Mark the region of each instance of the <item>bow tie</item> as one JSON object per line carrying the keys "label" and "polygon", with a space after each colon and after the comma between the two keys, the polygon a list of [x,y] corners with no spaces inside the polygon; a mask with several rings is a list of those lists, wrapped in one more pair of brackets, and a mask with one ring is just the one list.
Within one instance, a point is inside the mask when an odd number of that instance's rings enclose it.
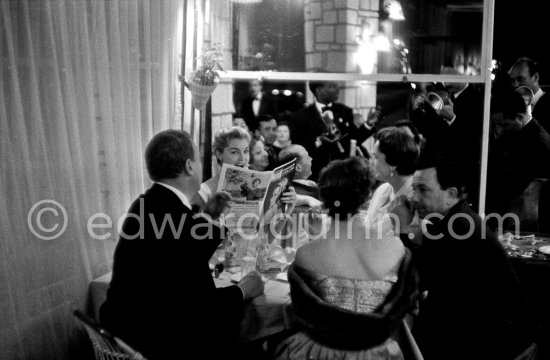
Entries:
{"label": "bow tie", "polygon": [[321,113],[324,113],[325,111],[333,109],[332,108],[332,106],[328,105],[324,106],[321,109]]}

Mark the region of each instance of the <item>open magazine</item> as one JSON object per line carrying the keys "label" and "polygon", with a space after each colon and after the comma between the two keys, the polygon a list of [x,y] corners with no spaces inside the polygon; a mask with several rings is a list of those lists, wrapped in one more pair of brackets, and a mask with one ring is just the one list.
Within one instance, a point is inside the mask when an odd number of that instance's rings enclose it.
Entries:
{"label": "open magazine", "polygon": [[265,226],[270,223],[271,219],[279,213],[285,210],[280,200],[282,195],[291,184],[295,173],[296,158],[289,162],[278,167],[272,171],[257,171],[227,164],[223,164],[218,185],[217,191],[225,191],[232,195],[234,202],[230,213],[225,215],[225,225],[235,233],[253,234],[258,232],[260,225]]}

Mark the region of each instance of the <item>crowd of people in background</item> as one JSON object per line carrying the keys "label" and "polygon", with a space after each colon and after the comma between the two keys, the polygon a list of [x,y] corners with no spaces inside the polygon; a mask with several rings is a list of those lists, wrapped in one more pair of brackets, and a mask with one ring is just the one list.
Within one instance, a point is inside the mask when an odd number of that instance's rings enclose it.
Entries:
{"label": "crowd of people in background", "polygon": [[[312,173],[308,179],[317,181],[322,168],[332,161],[349,157],[353,141],[356,145],[354,154],[373,161],[375,136],[383,127],[394,126],[406,129],[413,136],[421,151],[435,155],[442,155],[457,162],[465,174],[464,197],[474,209],[478,210],[479,200],[483,124],[484,90],[479,84],[465,82],[417,84],[416,89],[411,90],[404,118],[379,126],[380,109],[366,118],[338,100],[339,90],[337,82],[309,82],[309,89],[315,101],[291,113],[280,112],[274,97],[264,91],[262,81],[254,80],[250,82],[250,96],[236,106],[241,112],[234,115],[234,125],[245,126],[254,137],[253,143],[259,158],[257,167],[251,160],[251,169],[270,170],[281,164],[278,157],[281,150],[292,144],[301,145],[312,159]],[[489,139],[489,164],[486,203],[487,213],[495,212],[503,215],[511,210],[509,204],[523,193],[534,179],[550,179],[550,142],[547,137],[550,124],[550,100],[539,84],[541,74],[538,64],[532,59],[521,57],[493,85],[491,97],[491,117]],[[442,74],[459,75],[458,70],[452,66],[442,66]],[[518,94],[524,99],[525,106],[521,105]],[[256,143],[260,140],[264,149]],[[380,181],[373,184],[378,187]]]}
{"label": "crowd of people in background", "polygon": [[[213,153],[219,166],[227,164],[266,172],[295,159],[295,179],[284,191],[290,209],[309,215],[322,208],[329,224],[323,238],[311,242],[306,231],[295,235],[296,257],[288,272],[296,328],[279,342],[271,356],[278,359],[321,359],[342,358],[375,359],[404,359],[399,345],[391,335],[405,318],[409,320],[416,340],[425,359],[516,359],[522,353],[525,359],[536,350],[537,326],[506,254],[493,231],[486,232],[477,213],[483,120],[484,91],[471,83],[423,84],[410,94],[407,117],[384,127],[378,126],[379,111],[364,117],[338,100],[338,84],[331,81],[313,81],[308,84],[315,101],[280,119],[276,104],[255,80],[250,83],[250,97],[242,102],[230,128],[220,130],[213,140]],[[103,324],[149,357],[177,355],[182,340],[191,348],[213,330],[208,328],[220,314],[214,300],[222,298],[224,310],[231,306],[233,312],[224,311],[224,329],[236,328],[242,316],[243,301],[262,293],[263,287],[257,275],[252,274],[225,290],[215,288],[206,264],[223,237],[217,232],[212,243],[195,241],[186,227],[183,234],[195,253],[193,266],[201,272],[189,287],[196,290],[192,296],[182,298],[167,290],[177,282],[177,260],[130,241],[120,241],[115,252],[113,281],[101,314]],[[496,83],[491,96],[491,121],[487,209],[504,214],[535,178],[550,178],[549,99],[539,85],[539,70],[534,60],[520,58],[510,69],[506,83]],[[231,199],[216,193],[219,174],[202,182],[199,152],[186,133],[169,131],[154,137],[146,153],[147,170],[155,184],[142,198],[150,212],[159,213],[162,201],[172,203],[172,212],[192,213],[195,206],[216,218]],[[135,286],[129,272],[139,272],[145,278],[155,278],[159,288],[141,298],[127,298]],[[196,337],[172,332],[168,340],[153,330],[165,327],[165,319],[172,317],[192,329]],[[228,357],[229,349],[237,350],[235,339],[225,338],[219,355]],[[123,224],[129,235],[140,231],[131,218]],[[154,266],[142,267],[143,260],[154,256]],[[171,257],[190,250],[174,246]],[[190,305],[173,315],[169,309],[182,309],[175,301]],[[149,327],[146,333],[139,331],[138,318]],[[136,316],[154,305],[154,314]],[[175,148],[182,153],[176,158],[166,154]],[[146,227],[147,237],[154,236],[149,223]],[[458,222],[451,218],[456,214],[464,215]],[[136,201],[129,213],[138,212]],[[453,68],[444,71],[453,75]]]}

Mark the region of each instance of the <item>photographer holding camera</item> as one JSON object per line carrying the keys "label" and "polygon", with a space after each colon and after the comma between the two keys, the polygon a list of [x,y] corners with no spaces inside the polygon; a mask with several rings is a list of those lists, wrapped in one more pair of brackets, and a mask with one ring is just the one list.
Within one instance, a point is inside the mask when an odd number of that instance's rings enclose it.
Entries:
{"label": "photographer holding camera", "polygon": [[331,161],[337,159],[342,159],[348,156],[350,152],[350,140],[354,139],[358,145],[362,144],[365,140],[375,132],[374,125],[376,117],[371,118],[369,124],[360,117],[355,117],[352,109],[344,104],[337,102],[339,90],[337,83],[330,81],[311,81],[308,86],[315,97],[315,102],[294,113],[291,123],[291,138],[293,143],[302,145],[313,158],[311,180],[317,181],[319,171]]}

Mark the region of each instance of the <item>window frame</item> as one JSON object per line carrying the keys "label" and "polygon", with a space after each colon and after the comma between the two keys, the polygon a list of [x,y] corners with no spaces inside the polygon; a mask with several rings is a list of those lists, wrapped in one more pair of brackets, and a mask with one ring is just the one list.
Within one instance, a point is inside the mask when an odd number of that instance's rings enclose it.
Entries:
{"label": "window frame", "polygon": [[[483,0],[483,15],[481,53],[481,73],[475,76],[463,75],[419,74],[399,74],[379,73],[375,74],[339,73],[286,72],[268,71],[243,71],[233,70],[221,72],[221,82],[257,79],[260,78],[266,81],[285,81],[296,82],[319,81],[360,81],[373,84],[380,82],[392,83],[413,82],[464,82],[484,84],[484,101],[480,178],[479,201],[478,212],[483,219],[485,215],[485,201],[487,189],[487,175],[490,122],[490,100],[492,80],[491,75],[491,68],[493,41],[495,0]],[[193,26],[200,22],[187,21],[185,26],[187,31],[185,38],[196,43],[202,43],[203,32],[208,24],[203,21],[201,26]],[[195,11],[197,16],[204,18],[208,8],[211,0],[188,0],[188,5]],[[193,56],[188,56],[191,49],[188,44],[185,55],[186,63],[191,65]],[[183,114],[189,114],[191,108],[190,101],[185,101]],[[197,49],[195,48],[191,51],[196,54]]]}

